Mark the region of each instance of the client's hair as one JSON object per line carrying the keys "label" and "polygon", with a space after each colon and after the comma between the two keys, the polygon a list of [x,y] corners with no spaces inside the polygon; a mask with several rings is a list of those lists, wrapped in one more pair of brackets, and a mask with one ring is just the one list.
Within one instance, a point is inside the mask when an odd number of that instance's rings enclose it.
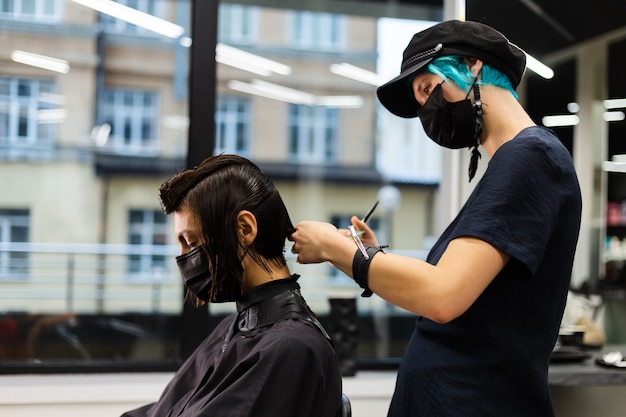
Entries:
{"label": "client's hair", "polygon": [[[241,258],[245,254],[266,270],[286,265],[284,254],[285,241],[295,230],[283,201],[270,178],[248,159],[235,155],[223,154],[207,158],[197,167],[181,172],[162,184],[159,190],[159,199],[166,215],[186,207],[200,227],[203,240],[203,247],[208,257],[213,284],[209,298],[213,299],[213,293],[217,287],[223,288],[234,295],[241,294],[242,271]],[[252,245],[246,249],[241,246],[237,234],[236,216],[242,210],[248,210],[257,218],[257,236]]]}

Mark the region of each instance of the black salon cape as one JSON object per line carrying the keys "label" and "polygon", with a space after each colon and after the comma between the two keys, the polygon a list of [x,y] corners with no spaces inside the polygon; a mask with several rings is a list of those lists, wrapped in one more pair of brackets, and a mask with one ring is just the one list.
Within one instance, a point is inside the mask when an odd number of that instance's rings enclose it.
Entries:
{"label": "black salon cape", "polygon": [[232,315],[224,319],[181,367],[167,386],[157,402],[125,413],[122,417],[158,417],[173,416],[196,417],[337,417],[341,408],[342,383],[337,357],[330,343],[317,328],[307,321],[287,319],[279,321],[269,326],[249,331],[238,331],[226,345],[224,341],[236,315]]}

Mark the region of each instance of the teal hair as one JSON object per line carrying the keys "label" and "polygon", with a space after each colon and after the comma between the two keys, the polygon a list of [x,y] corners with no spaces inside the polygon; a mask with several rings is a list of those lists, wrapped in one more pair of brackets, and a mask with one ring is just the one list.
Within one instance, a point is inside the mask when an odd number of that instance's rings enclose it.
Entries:
{"label": "teal hair", "polygon": [[[463,56],[445,56],[437,58],[428,64],[427,71],[439,76],[445,80],[454,82],[458,87],[464,91],[469,91],[474,81],[474,77],[468,67]],[[480,80],[477,83],[481,85],[493,85],[510,91],[517,100],[518,96],[508,77],[498,70],[487,64],[483,64]]]}

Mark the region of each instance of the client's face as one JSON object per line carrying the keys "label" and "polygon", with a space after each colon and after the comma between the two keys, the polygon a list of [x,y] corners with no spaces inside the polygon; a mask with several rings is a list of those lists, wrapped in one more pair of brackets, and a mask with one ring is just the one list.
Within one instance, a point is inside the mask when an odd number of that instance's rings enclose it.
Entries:
{"label": "client's face", "polygon": [[180,254],[183,255],[202,244],[202,235],[199,226],[187,208],[185,207],[173,213],[174,225],[174,232],[180,246]]}

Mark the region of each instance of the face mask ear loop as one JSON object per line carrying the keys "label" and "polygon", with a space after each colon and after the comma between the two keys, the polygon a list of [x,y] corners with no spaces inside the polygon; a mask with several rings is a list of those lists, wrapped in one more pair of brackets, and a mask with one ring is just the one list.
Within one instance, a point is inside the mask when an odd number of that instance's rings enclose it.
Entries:
{"label": "face mask ear loop", "polygon": [[[472,153],[469,168],[469,183],[473,178],[477,170],[478,160],[482,157],[477,147],[480,145],[483,128],[483,116],[482,103],[480,95],[479,86],[477,82],[478,80],[478,75],[474,81],[470,90],[474,92],[474,98],[475,120],[474,127],[475,129],[474,134],[476,142],[472,148]],[[468,95],[469,97],[469,90]]]}

